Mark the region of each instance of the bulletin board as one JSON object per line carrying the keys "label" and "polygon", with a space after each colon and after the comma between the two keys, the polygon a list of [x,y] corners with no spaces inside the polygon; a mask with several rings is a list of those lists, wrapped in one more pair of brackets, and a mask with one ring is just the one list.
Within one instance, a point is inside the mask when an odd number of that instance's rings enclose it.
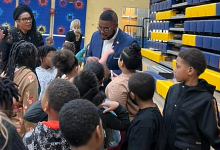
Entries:
{"label": "bulletin board", "polygon": [[[70,25],[71,21],[75,19],[79,19],[81,23],[81,31],[84,37],[85,34],[86,9],[87,7],[87,0],[76,0],[73,2],[69,2],[66,0],[55,0],[55,4],[54,25],[53,36],[55,44],[54,44],[57,49],[61,48],[62,45],[65,40],[65,36],[66,34],[70,29]],[[20,4],[25,4],[29,6],[32,10],[34,14],[35,17],[37,30],[43,35],[43,39],[45,40],[45,38],[49,35],[50,29],[50,18],[51,0],[17,0],[19,5]],[[0,24],[2,24],[7,25],[10,29],[10,27],[14,26],[13,13],[15,6],[16,0],[1,0],[0,3]],[[84,44],[84,39],[83,37],[83,39],[81,45],[82,48]]]}
{"label": "bulletin board", "polygon": [[13,26],[14,26],[13,13],[13,12],[15,8],[15,0],[1,0],[0,3],[0,24],[8,27],[9,28]]}
{"label": "bulletin board", "polygon": [[[55,38],[55,46],[57,47],[61,47],[63,42],[65,41],[65,36],[68,31],[70,31],[70,25],[71,21],[75,19],[79,19],[81,23],[81,31],[84,37],[85,33],[85,26],[86,14],[87,0],[75,0],[75,2],[69,2],[66,0],[57,0],[55,4],[55,7],[54,32],[53,31]],[[84,44],[84,39],[83,38],[81,45],[81,49]]]}

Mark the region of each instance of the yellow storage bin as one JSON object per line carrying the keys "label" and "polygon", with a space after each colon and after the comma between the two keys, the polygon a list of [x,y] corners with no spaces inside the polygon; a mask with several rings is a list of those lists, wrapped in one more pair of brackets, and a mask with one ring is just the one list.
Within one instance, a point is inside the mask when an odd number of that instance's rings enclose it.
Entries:
{"label": "yellow storage bin", "polygon": [[173,83],[169,81],[161,80],[157,80],[156,85],[156,92],[160,95],[165,99],[168,91],[170,87],[171,85],[172,87]]}
{"label": "yellow storage bin", "polygon": [[185,9],[185,16],[188,18],[198,17],[211,16],[216,16],[216,3],[211,3],[213,4],[199,5],[201,6],[190,7]]}
{"label": "yellow storage bin", "polygon": [[196,35],[184,34],[183,33],[182,40],[182,41],[184,45],[195,46],[196,43],[195,38],[196,40]]}
{"label": "yellow storage bin", "polygon": [[204,73],[200,75],[200,79],[201,78],[205,79],[208,83],[213,85],[216,86],[216,90],[220,91],[220,73],[209,69],[206,69]]}
{"label": "yellow storage bin", "polygon": [[187,18],[191,18],[192,16],[192,8],[190,7],[188,8],[186,8],[185,11],[185,17]]}
{"label": "yellow storage bin", "polygon": [[202,6],[199,6],[195,7],[195,8],[197,12],[197,17],[202,17],[206,16],[206,9]]}
{"label": "yellow storage bin", "polygon": [[189,40],[188,41],[189,45],[194,46],[196,45],[196,35],[190,35],[188,36]]}
{"label": "yellow storage bin", "polygon": [[172,61],[172,69],[174,70],[176,66],[176,60],[174,58]]}
{"label": "yellow storage bin", "polygon": [[176,12],[175,14],[175,11],[171,10],[169,11],[160,12],[156,13],[156,20],[165,20],[169,19],[174,16],[175,16]]}
{"label": "yellow storage bin", "polygon": [[188,45],[188,37],[187,39],[188,35],[187,34],[183,34],[182,37],[182,41],[183,45]]}
{"label": "yellow storage bin", "polygon": [[151,39],[158,40],[167,41],[171,39],[173,39],[173,34],[169,33],[165,33],[155,32],[151,32]]}
{"label": "yellow storage bin", "polygon": [[199,12],[201,8],[199,7],[193,7],[191,11],[191,17],[198,17],[198,12]]}
{"label": "yellow storage bin", "polygon": [[212,3],[214,4],[210,4],[204,5],[205,15],[206,16],[216,16],[216,3]]}
{"label": "yellow storage bin", "polygon": [[160,20],[160,18],[159,13],[156,13],[156,20]]}
{"label": "yellow storage bin", "polygon": [[157,51],[155,51],[148,49],[142,49],[141,52],[143,57],[145,57],[151,60],[159,63],[160,61],[164,61],[165,60],[165,56],[162,55],[161,52]]}

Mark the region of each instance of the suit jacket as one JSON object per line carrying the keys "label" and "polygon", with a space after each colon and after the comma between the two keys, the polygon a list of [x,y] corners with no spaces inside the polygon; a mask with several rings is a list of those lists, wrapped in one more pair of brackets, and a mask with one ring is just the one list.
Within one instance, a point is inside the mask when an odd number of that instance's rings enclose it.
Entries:
{"label": "suit jacket", "polygon": [[[121,71],[118,66],[118,58],[119,58],[121,53],[124,48],[129,46],[134,42],[136,42],[136,40],[134,39],[129,35],[125,33],[120,29],[119,30],[117,36],[112,46],[114,46],[114,48],[113,48],[115,52],[114,54],[109,56],[107,60],[106,64],[109,69],[114,71],[115,73],[120,74],[121,72]],[[88,57],[95,56],[93,57],[101,58],[102,51],[103,41],[98,31],[97,31],[93,33],[90,43],[89,49],[86,55],[85,60],[86,61]]]}

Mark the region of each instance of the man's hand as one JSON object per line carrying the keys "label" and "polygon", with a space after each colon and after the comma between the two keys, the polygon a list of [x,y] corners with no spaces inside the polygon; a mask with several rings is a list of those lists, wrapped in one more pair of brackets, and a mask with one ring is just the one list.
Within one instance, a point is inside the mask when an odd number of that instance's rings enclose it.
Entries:
{"label": "man's hand", "polygon": [[94,61],[98,62],[99,60],[99,58],[95,57],[88,57],[87,60],[87,62],[90,62]]}
{"label": "man's hand", "polygon": [[4,38],[5,34],[3,34],[3,30],[0,29],[0,41]]}

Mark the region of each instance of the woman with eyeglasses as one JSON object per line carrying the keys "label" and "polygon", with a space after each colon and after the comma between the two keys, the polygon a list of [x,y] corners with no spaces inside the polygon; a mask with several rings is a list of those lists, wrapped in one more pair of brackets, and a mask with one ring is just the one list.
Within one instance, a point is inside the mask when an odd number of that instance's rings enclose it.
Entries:
{"label": "woman with eyeglasses", "polygon": [[13,13],[13,18],[17,24],[17,27],[9,30],[8,33],[8,35],[3,39],[2,40],[0,44],[0,52],[2,52],[2,63],[0,68],[4,71],[7,64],[11,48],[13,43],[18,42],[22,40],[24,40],[33,44],[38,48],[39,47],[44,45],[43,39],[40,33],[36,31],[36,24],[32,10],[27,6],[22,4],[17,7],[16,8]]}

